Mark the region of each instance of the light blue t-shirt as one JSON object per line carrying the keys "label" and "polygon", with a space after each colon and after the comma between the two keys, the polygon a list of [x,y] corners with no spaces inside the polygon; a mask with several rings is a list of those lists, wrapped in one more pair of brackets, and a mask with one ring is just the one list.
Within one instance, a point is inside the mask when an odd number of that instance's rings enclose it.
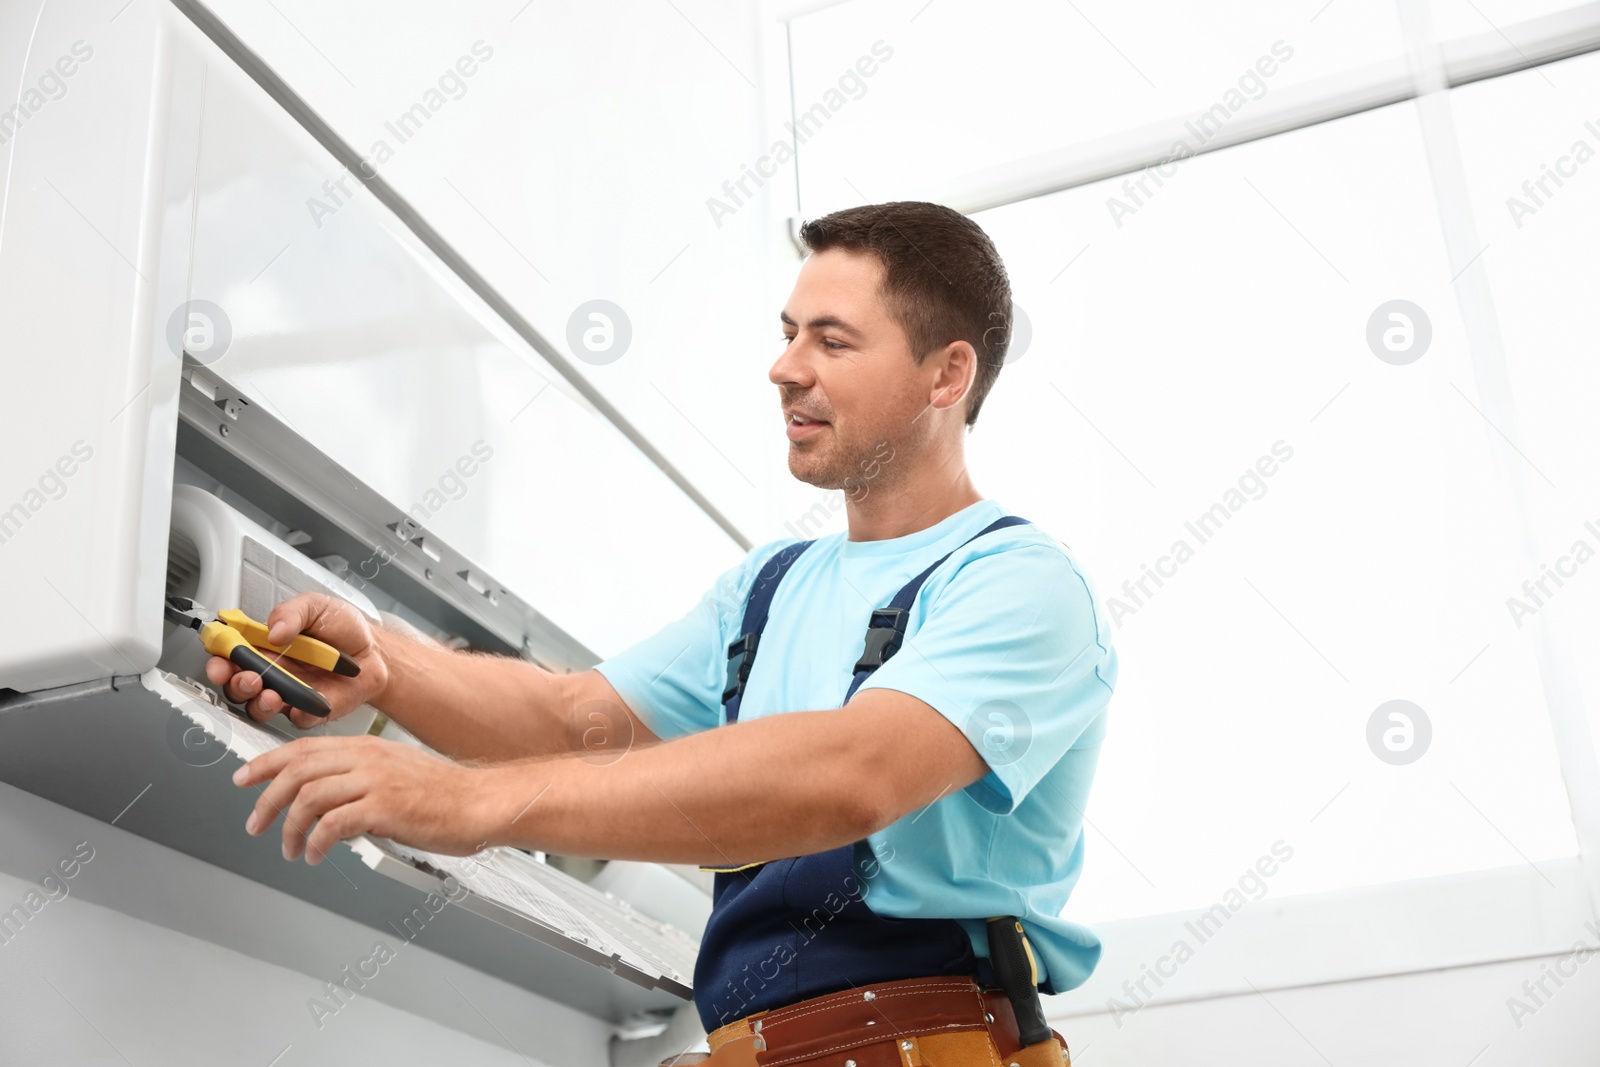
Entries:
{"label": "light blue t-shirt", "polygon": [[[962,729],[991,768],[986,776],[871,835],[856,857],[868,904],[880,917],[961,919],[979,956],[987,956],[984,918],[1011,914],[1022,918],[1043,973],[1057,993],[1084,983],[1098,962],[1102,943],[1092,930],[1059,917],[1083,867],[1083,814],[1104,733],[1118,662],[1098,596],[1067,548],[1032,523],[1004,528],[956,549],[1006,511],[984,499],[924,530],[898,538],[854,543],[840,533],[820,539],[799,557],[779,586],[743,698],[740,722],[786,712],[838,708],[848,688],[873,608],[884,607],[906,582],[949,551],[958,550],[926,580],[911,610],[903,647],[860,687],[892,689],[917,697]],[[790,538],[760,546],[725,574],[687,615],[597,667],[651,732],[668,739],[721,725],[728,645],[741,633],[745,601],[760,569]]]}

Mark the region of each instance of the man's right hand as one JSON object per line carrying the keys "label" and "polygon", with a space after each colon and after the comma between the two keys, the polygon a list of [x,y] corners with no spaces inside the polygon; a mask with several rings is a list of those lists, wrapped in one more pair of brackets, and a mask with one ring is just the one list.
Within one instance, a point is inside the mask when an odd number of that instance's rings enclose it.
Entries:
{"label": "man's right hand", "polygon": [[[284,657],[281,665],[323,695],[332,709],[332,718],[337,718],[366,703],[377,700],[388,684],[389,672],[372,627],[361,611],[343,599],[320,593],[302,593],[276,606],[267,618],[269,642],[282,648],[297,635],[305,634],[325,642],[354,660],[361,670],[355,678],[342,676]],[[307,729],[327,721],[288,707],[277,693],[263,690],[259,673],[242,671],[225,658],[213,657],[206,664],[207,679],[222,687],[230,700],[244,704],[251,719],[264,722],[285,711],[296,727]]]}

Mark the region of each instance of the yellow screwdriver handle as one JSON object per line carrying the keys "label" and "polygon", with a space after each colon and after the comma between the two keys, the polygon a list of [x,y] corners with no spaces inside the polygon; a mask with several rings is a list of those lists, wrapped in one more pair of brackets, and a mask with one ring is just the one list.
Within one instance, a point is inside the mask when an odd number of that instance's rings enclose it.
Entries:
{"label": "yellow screwdriver handle", "polygon": [[331,713],[331,708],[323,697],[303,681],[267,658],[247,641],[242,633],[219,621],[205,623],[199,634],[201,644],[210,654],[228,659],[240,669],[257,673],[261,678],[263,688],[277,693],[287,705],[320,718],[327,718]]}
{"label": "yellow screwdriver handle", "polygon": [[218,619],[240,633],[251,645],[261,650],[279,655],[286,655],[295,660],[315,666],[327,671],[353,677],[359,673],[359,666],[331,645],[306,635],[298,635],[285,646],[274,645],[267,640],[268,627],[245,614],[240,609],[225,609],[217,612]]}

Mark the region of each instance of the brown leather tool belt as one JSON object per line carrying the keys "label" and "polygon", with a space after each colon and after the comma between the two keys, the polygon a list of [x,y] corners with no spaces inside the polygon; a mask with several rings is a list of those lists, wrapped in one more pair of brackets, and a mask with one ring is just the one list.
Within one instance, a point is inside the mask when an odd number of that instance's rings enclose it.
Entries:
{"label": "brown leather tool belt", "polygon": [[813,998],[746,1017],[715,1030],[708,1037],[711,1059],[698,1061],[713,1067],[894,1067],[953,1064],[991,1064],[996,1051],[1005,1067],[1071,1067],[1061,1035],[1023,1049],[1011,1005],[1001,990],[982,991],[971,978],[935,977],[880,983]]}

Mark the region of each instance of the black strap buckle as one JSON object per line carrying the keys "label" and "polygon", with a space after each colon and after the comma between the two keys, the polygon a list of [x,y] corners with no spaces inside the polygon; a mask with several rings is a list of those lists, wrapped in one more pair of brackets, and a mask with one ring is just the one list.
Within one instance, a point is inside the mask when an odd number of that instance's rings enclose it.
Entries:
{"label": "black strap buckle", "polygon": [[874,610],[865,637],[863,652],[854,667],[854,671],[873,670],[881,666],[898,651],[904,638],[909,610],[891,607]]}
{"label": "black strap buckle", "polygon": [[728,683],[722,695],[722,700],[724,704],[742,692],[751,670],[760,634],[755,632],[748,632],[728,645]]}

